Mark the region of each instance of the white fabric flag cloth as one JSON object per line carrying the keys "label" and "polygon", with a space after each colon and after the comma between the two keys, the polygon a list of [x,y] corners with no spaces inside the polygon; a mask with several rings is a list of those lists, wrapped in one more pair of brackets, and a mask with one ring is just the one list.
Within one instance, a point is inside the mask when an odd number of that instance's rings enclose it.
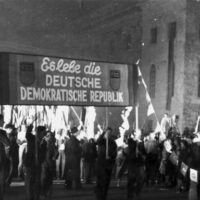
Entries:
{"label": "white fabric flag cloth", "polygon": [[146,100],[149,104],[151,101],[151,99],[149,94],[146,90]]}
{"label": "white fabric flag cloth", "polygon": [[147,116],[151,116],[150,115],[155,113],[152,103],[149,103],[147,112]]}
{"label": "white fabric flag cloth", "polygon": [[159,136],[159,142],[161,142],[165,140],[166,138],[166,136],[163,131],[159,122],[157,120],[157,125],[154,132],[156,133],[159,132],[160,133]]}

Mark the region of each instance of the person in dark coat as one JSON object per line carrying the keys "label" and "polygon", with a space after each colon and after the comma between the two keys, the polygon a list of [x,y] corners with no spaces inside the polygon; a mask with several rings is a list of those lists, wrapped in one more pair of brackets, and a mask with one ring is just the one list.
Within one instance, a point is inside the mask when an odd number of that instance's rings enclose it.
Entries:
{"label": "person in dark coat", "polygon": [[106,200],[107,196],[107,194],[111,178],[113,168],[115,164],[115,160],[117,155],[117,146],[113,138],[112,137],[112,129],[108,127],[99,137],[96,142],[97,146],[98,144],[96,167],[96,184],[95,191],[96,199],[99,200]]}
{"label": "person in dark coat", "polygon": [[79,140],[76,137],[77,132],[78,134],[78,129],[75,127],[73,127],[69,133],[69,137],[70,137],[68,141],[66,141],[65,150],[66,159],[65,172],[65,181],[66,189],[72,189],[73,183],[74,181],[75,185],[75,189],[79,189],[81,188],[80,173],[80,168],[81,152],[81,148]]}
{"label": "person in dark coat", "polygon": [[45,140],[43,140],[44,135],[46,130],[44,126],[38,126],[36,132],[37,136],[32,134],[32,130],[33,126],[29,125],[27,129],[26,137],[27,141],[27,147],[24,153],[23,158],[23,167],[25,183],[26,194],[27,196],[27,200],[38,200],[40,196],[40,192],[41,186],[40,182],[41,176],[41,166],[45,159],[46,155],[47,144]]}
{"label": "person in dark coat", "polygon": [[84,161],[85,171],[86,184],[90,184],[91,182],[92,175],[94,175],[95,167],[95,163],[97,155],[97,151],[95,142],[93,138],[90,138],[92,139],[88,139],[90,140],[86,142],[85,143],[83,146],[83,157]]}
{"label": "person in dark coat", "polygon": [[189,167],[197,172],[196,175],[198,176],[196,177],[197,181],[193,180],[192,179],[190,174],[190,179],[189,196],[189,200],[199,200],[200,198],[200,173],[199,175],[200,169],[200,133],[197,133],[198,137],[197,139],[193,139],[193,142],[191,146],[190,160]]}
{"label": "person in dark coat", "polygon": [[47,149],[45,159],[41,166],[41,194],[44,198],[51,199],[52,195],[52,192],[53,178],[55,174],[56,163],[56,159],[58,156],[58,151],[55,144],[55,136],[53,132],[47,131],[46,135],[44,138],[47,144]]}
{"label": "person in dark coat", "polygon": [[130,200],[134,199],[134,195],[139,196],[140,194],[145,181],[145,162],[146,154],[144,146],[144,142],[139,141],[132,138],[129,138],[128,141],[128,148],[126,148],[124,152],[126,157],[125,163],[126,162],[127,163],[128,173],[127,195],[127,199]]}

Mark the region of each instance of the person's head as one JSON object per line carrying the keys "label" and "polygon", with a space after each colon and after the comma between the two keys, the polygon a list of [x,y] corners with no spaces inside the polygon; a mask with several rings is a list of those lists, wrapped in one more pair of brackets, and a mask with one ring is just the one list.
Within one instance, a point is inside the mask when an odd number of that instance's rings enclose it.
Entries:
{"label": "person's head", "polygon": [[36,130],[37,132],[37,134],[38,140],[42,140],[42,139],[45,135],[46,134],[46,130],[45,126],[38,126]]}
{"label": "person's head", "polygon": [[0,127],[3,127],[4,123],[4,117],[1,113],[0,115]]}
{"label": "person's head", "polygon": [[77,127],[72,127],[70,131],[70,135],[72,136],[76,136],[74,137],[78,136],[79,132]]}
{"label": "person's head", "polygon": [[12,133],[12,132],[14,129],[15,128],[14,125],[10,124],[6,124],[5,128],[6,130],[7,135],[8,134]]}
{"label": "person's head", "polygon": [[168,118],[168,113],[164,113],[164,118]]}
{"label": "person's head", "polygon": [[45,140],[48,142],[55,142],[55,134],[54,133],[50,131],[46,131],[45,136]]}
{"label": "person's head", "polygon": [[111,127],[107,127],[106,132],[109,134],[113,133],[112,132],[112,128]]}
{"label": "person's head", "polygon": [[108,137],[106,136],[111,137],[112,129],[111,127],[107,127],[105,131],[105,135],[103,136]]}

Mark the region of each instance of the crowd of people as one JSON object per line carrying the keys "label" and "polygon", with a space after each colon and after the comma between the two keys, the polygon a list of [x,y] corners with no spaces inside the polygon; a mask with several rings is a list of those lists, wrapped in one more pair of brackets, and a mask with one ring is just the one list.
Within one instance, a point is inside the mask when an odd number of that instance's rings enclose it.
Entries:
{"label": "crowd of people", "polygon": [[3,125],[4,120],[2,115],[0,115],[0,160],[1,164],[0,173],[0,199],[3,199],[5,186],[9,186],[14,177],[20,177],[25,183],[26,196],[28,200],[47,199],[51,199],[52,188],[54,179],[60,179],[64,180],[66,190],[77,189],[81,189],[84,184],[94,184],[95,190],[95,195],[97,200],[106,200],[111,178],[117,179],[117,187],[120,187],[120,181],[127,176],[127,199],[132,199],[136,196],[140,195],[144,185],[148,186],[161,185],[167,189],[176,188],[178,193],[188,191],[190,200],[194,200],[198,199],[200,194],[199,173],[191,175],[191,171],[200,172],[200,133],[188,128],[184,129],[183,133],[179,132],[178,124],[179,116],[174,114],[171,118],[166,113],[161,122],[161,130],[151,131],[153,130],[129,131],[128,117],[131,110],[126,110],[121,115],[123,122],[119,128],[119,134],[113,133],[112,128],[108,127],[103,131],[99,125],[99,132],[95,138],[80,137],[80,132],[84,131],[82,123],[76,127],[70,127],[66,130],[60,130],[53,132],[47,130],[45,126],[38,126],[34,129],[32,124],[22,124],[18,131],[12,124]]}

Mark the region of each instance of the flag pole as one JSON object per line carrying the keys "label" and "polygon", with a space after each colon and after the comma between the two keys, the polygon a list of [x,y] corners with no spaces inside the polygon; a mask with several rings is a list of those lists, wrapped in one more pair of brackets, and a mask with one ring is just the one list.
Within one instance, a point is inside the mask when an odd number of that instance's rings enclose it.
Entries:
{"label": "flag pole", "polygon": [[[106,132],[106,159],[109,159],[109,152],[108,154],[109,150],[109,146],[108,139],[108,135]],[[106,105],[106,129],[108,126],[108,108]]]}
{"label": "flag pole", "polygon": [[141,72],[140,69],[139,65],[138,64],[140,63],[135,63],[137,64],[138,72],[138,76],[142,77],[141,78],[141,81],[145,89],[146,95],[148,96],[147,100],[149,104],[151,104],[154,111],[154,113],[157,123],[159,123],[159,121],[156,113],[151,100],[147,87],[147,86],[144,80]]}
{"label": "flag pole", "polygon": [[37,167],[38,164],[38,140],[37,125],[37,104],[35,107],[35,114],[36,118],[35,123],[35,163]]}
{"label": "flag pole", "polygon": [[73,106],[70,106],[75,115],[79,121],[81,121],[80,117],[78,115]]}
{"label": "flag pole", "polygon": [[135,130],[137,134],[139,131],[139,106],[140,105],[136,104],[135,109]]}

